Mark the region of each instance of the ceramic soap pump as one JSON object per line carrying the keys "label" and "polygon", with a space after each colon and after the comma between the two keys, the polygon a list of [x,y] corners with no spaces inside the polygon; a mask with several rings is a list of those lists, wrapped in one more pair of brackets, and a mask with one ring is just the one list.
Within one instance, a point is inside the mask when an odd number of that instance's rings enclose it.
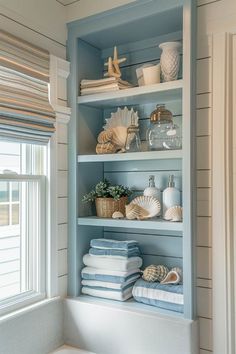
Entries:
{"label": "ceramic soap pump", "polygon": [[[151,175],[149,177],[149,186],[146,188],[145,189],[143,194],[145,195],[143,196],[151,196],[155,198],[162,204],[161,191],[155,185],[155,176]],[[160,215],[161,211],[160,213],[157,215]]]}
{"label": "ceramic soap pump", "polygon": [[174,175],[170,175],[169,177],[168,186],[163,192],[163,215],[165,215],[166,211],[170,208],[174,206],[180,206],[180,192],[176,187],[175,189]]}

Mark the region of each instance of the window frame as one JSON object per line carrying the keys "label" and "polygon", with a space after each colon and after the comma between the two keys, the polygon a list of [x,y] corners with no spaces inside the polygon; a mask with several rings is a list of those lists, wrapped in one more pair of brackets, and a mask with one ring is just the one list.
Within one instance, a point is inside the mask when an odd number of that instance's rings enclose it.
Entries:
{"label": "window frame", "polygon": [[37,238],[36,240],[37,244],[37,259],[35,263],[37,268],[34,273],[33,278],[34,286],[35,290],[26,291],[22,293],[0,300],[0,316],[4,315],[32,304],[41,300],[46,299],[48,291],[47,286],[47,278],[46,274],[49,263],[47,257],[47,245],[48,233],[46,213],[47,213],[47,175],[9,174],[0,174],[0,181],[13,182],[35,182],[38,189],[37,193],[38,197],[38,219]]}

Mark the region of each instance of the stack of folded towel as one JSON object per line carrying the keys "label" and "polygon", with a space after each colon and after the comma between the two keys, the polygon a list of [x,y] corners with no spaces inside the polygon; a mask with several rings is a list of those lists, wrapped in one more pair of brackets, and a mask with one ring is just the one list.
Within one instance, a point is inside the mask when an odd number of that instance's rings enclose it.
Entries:
{"label": "stack of folded towel", "polygon": [[80,89],[81,87],[80,94],[82,95],[86,95],[105,92],[115,91],[129,88],[134,87],[129,83],[119,78],[120,79],[118,79],[114,77],[108,77],[110,78],[106,78],[98,80],[82,80],[80,84]]}
{"label": "stack of folded towel", "polygon": [[116,300],[121,301],[125,301],[132,297],[132,289],[135,282],[140,276],[140,268],[142,265],[142,260],[137,242],[132,240],[126,241],[119,241],[107,239],[95,239],[90,242],[91,247],[88,254],[83,257],[83,261],[86,267],[82,270],[82,293],[93,296]]}

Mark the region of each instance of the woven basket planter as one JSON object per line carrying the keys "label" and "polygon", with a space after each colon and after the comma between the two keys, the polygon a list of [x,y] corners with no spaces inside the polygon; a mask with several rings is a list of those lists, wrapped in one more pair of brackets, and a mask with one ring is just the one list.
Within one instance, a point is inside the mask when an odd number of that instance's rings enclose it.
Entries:
{"label": "woven basket planter", "polygon": [[128,197],[122,197],[118,200],[114,200],[113,198],[96,198],[95,202],[97,215],[98,217],[107,218],[111,218],[113,213],[116,211],[122,212],[124,216],[125,214],[125,206],[128,202]]}

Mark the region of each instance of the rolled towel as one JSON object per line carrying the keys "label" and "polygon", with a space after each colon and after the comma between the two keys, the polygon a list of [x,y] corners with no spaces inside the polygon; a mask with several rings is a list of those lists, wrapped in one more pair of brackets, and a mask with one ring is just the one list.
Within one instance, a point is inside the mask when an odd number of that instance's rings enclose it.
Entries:
{"label": "rolled towel", "polygon": [[87,280],[83,279],[81,283],[82,283],[83,286],[86,286],[94,288],[105,288],[117,290],[124,290],[128,287],[126,286],[132,286],[136,283],[135,282],[139,277],[139,275],[137,275],[137,276],[132,279],[132,278],[129,280],[125,282],[119,283],[114,283],[101,281],[91,280]]}
{"label": "rolled towel", "polygon": [[130,249],[138,246],[138,242],[134,240],[121,241],[117,240],[101,238],[102,239],[95,239],[91,240],[90,245],[92,248],[105,249],[122,250],[126,250],[126,251]]}
{"label": "rolled towel", "polygon": [[129,288],[124,291],[119,291],[104,289],[103,290],[95,289],[85,286],[83,286],[81,291],[84,294],[97,297],[109,299],[120,301],[125,301],[132,297],[132,287]]}
{"label": "rolled towel", "polygon": [[91,280],[103,281],[105,282],[120,283],[129,281],[134,280],[140,277],[140,270],[138,269],[133,270],[124,272],[120,271],[114,271],[89,267],[84,267],[86,268],[83,268],[81,273],[82,277],[82,279]]}
{"label": "rolled towel", "polygon": [[89,253],[92,257],[93,256],[110,257],[123,258],[137,257],[140,256],[140,251],[138,247],[134,247],[132,248],[127,250],[105,249],[90,248]]}
{"label": "rolled towel", "polygon": [[85,266],[102,269],[116,270],[119,271],[127,271],[136,269],[141,268],[143,262],[141,257],[133,257],[126,259],[122,258],[122,259],[110,257],[92,256],[88,254],[85,254],[83,258],[83,262]]}

